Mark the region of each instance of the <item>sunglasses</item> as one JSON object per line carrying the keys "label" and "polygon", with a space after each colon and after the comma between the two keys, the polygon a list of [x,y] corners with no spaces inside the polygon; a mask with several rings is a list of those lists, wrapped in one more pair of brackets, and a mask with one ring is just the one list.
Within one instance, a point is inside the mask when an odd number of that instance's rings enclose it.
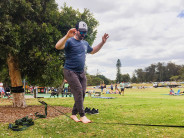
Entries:
{"label": "sunglasses", "polygon": [[88,33],[85,31],[80,31],[81,36],[82,35],[86,35]]}

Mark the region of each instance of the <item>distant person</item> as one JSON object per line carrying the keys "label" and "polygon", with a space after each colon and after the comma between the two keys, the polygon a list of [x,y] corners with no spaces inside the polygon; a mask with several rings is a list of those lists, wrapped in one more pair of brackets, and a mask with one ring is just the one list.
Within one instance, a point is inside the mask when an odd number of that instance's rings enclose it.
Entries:
{"label": "distant person", "polygon": [[100,87],[101,87],[101,92],[103,92],[104,86],[102,83]]}
{"label": "distant person", "polygon": [[106,89],[106,84],[104,84],[104,89]]}
{"label": "distant person", "polygon": [[120,92],[118,88],[117,83],[115,83],[115,94],[119,94],[119,92]]}
{"label": "distant person", "polygon": [[117,83],[115,83],[115,90],[119,89],[117,87]]}
{"label": "distant person", "polygon": [[0,86],[0,90],[1,96],[2,99],[5,94],[5,91],[3,87],[4,86]]}
{"label": "distant person", "polygon": [[64,94],[66,94],[67,95],[69,87],[69,85],[67,81],[66,81],[64,85]]}
{"label": "distant person", "polygon": [[111,82],[111,95],[113,92],[113,84]]}
{"label": "distant person", "polygon": [[184,93],[184,91],[182,91],[179,93],[183,95]]}
{"label": "distant person", "polygon": [[121,82],[120,84],[120,88],[121,90],[120,95],[123,95],[124,97],[124,92],[125,86],[124,82]]}
{"label": "distant person", "polygon": [[106,93],[106,84],[105,85],[104,83],[103,88]]}
{"label": "distant person", "polygon": [[11,94],[10,87],[6,87],[5,90],[5,94],[8,98],[8,100],[11,96]]}
{"label": "distant person", "polygon": [[170,91],[169,95],[174,95],[175,94],[173,89],[171,88],[170,87]]}
{"label": "distant person", "polygon": [[30,86],[29,89],[30,93],[33,94],[34,90],[33,86]]}
{"label": "distant person", "polygon": [[106,92],[106,94],[110,94],[110,91],[107,87]]}

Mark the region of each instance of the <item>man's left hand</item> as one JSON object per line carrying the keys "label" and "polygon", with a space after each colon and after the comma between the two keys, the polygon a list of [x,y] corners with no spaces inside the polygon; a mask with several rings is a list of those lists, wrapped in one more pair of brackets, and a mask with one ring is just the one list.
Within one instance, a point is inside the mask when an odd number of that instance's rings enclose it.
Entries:
{"label": "man's left hand", "polygon": [[109,35],[105,33],[103,37],[102,36],[102,41],[104,44],[109,37]]}

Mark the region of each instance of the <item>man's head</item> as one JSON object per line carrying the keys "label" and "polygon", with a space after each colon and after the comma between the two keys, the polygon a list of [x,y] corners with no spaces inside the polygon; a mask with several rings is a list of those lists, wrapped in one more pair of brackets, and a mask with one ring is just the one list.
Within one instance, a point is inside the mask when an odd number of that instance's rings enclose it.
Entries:
{"label": "man's head", "polygon": [[84,38],[87,33],[88,29],[87,24],[83,21],[81,21],[77,23],[76,26],[77,33],[76,34],[77,38],[80,40],[84,39]]}

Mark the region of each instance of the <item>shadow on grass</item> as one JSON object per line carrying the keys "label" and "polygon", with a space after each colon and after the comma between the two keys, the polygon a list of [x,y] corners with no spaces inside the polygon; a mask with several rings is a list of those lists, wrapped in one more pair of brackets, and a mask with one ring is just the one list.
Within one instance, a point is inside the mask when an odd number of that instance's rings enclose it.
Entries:
{"label": "shadow on grass", "polygon": [[171,127],[184,128],[184,126],[172,125],[159,125],[145,124],[135,124],[121,123],[102,123],[98,122],[100,123],[96,122],[91,122],[97,124],[102,124],[115,125],[124,125],[137,126],[150,126],[163,127]]}
{"label": "shadow on grass", "polygon": [[[97,122],[93,122],[91,123],[100,124],[114,125],[124,125],[137,126],[150,126],[163,127],[171,127],[180,128],[184,128],[184,126],[174,125],[159,125],[145,124],[135,124],[121,123],[105,123],[101,122],[103,123]],[[55,108],[51,106],[49,106],[53,108],[67,117],[69,117],[69,118],[71,117],[66,114]],[[45,101],[38,101],[41,102],[43,104],[42,102],[43,102],[46,104],[48,104],[44,102]]]}

